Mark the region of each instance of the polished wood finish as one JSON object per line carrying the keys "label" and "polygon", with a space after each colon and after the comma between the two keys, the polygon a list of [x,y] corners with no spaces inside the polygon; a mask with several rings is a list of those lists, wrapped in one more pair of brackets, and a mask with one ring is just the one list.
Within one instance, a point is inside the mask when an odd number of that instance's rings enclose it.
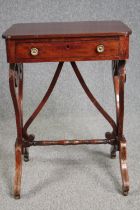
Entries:
{"label": "polished wood finish", "polygon": [[123,191],[124,195],[127,195],[129,190],[129,181],[127,165],[126,156],[126,139],[124,138],[123,129],[124,108],[124,86],[126,79],[126,71],[125,67],[126,61],[124,60],[120,61],[113,61],[113,66],[112,64],[114,86],[116,103],[116,114],[117,132],[117,141],[118,146],[113,145],[115,146],[114,147],[111,152],[111,157],[116,156],[116,154],[115,154],[118,148],[119,152],[120,166],[122,179],[123,185]]}
{"label": "polished wood finish", "polygon": [[[51,42],[47,41],[42,42],[38,40],[38,42],[17,42],[16,45],[15,56],[18,62],[24,62],[28,61],[33,62],[37,59],[40,61],[57,61],[59,60],[64,62],[66,58],[69,62],[70,59],[74,61],[78,59],[79,60],[98,60],[100,56],[100,59],[107,59],[111,57],[114,59],[119,57],[119,42],[118,38],[113,38],[109,40],[104,38],[103,40],[103,38],[99,40],[95,40],[75,41],[55,41]],[[106,50],[102,53],[98,53],[97,50],[97,46],[101,44],[104,45],[105,49]],[[38,49],[38,54],[35,56],[31,54],[31,49],[34,48]]]}
{"label": "polished wood finish", "polygon": [[126,25],[120,21],[82,21],[78,22],[61,22],[41,23],[25,23],[15,24],[11,27],[3,34],[3,38],[18,39],[28,39],[33,38],[37,39],[42,38],[58,38],[71,37],[69,38],[76,37],[85,37],[106,36],[110,36],[114,35],[125,36],[131,34],[131,29]]}
{"label": "polished wood finish", "polygon": [[105,138],[107,139],[96,139],[78,140],[80,139],[72,140],[74,139],[70,140],[61,140],[55,141],[57,140],[53,141],[55,140],[45,140],[33,141],[29,141],[29,143],[23,145],[30,147],[28,146],[43,146],[47,145],[45,146],[58,145],[72,145],[87,144],[113,144],[115,140],[116,139],[109,139]]}
{"label": "polished wood finish", "polygon": [[[115,35],[110,37],[100,37],[100,39],[96,37],[88,38],[83,39],[83,38],[78,39],[76,38],[68,38],[64,37],[63,39],[53,39],[21,40],[6,39],[7,51],[7,60],[9,63],[44,62],[73,61],[77,61],[100,60],[123,60],[128,58],[129,51],[128,47],[129,43],[129,37],[127,36],[120,37]],[[97,50],[98,45],[104,45],[104,52],[100,54]],[[31,51],[34,47],[38,50],[38,54],[36,56],[32,56]]]}
{"label": "polished wood finish", "polygon": [[[10,90],[14,106],[16,119],[17,133],[17,137],[15,145],[15,161],[16,165],[15,166],[15,172],[14,191],[14,195],[16,199],[20,198],[21,179],[22,169],[22,151],[23,147],[22,143],[23,139],[22,131],[23,125],[23,116],[22,107],[23,89],[23,65],[21,64],[10,64],[9,75],[9,80]],[[16,92],[16,88],[18,88],[18,92]]]}
{"label": "polished wood finish", "polygon": [[[47,23],[33,23],[15,24],[2,35],[6,39],[7,51],[7,59],[9,63],[35,62],[54,61],[71,61],[94,60],[118,60],[127,59],[128,57],[129,34],[131,34],[131,31],[126,25],[119,21],[85,21],[81,22]],[[101,54],[97,53],[96,49],[99,44],[103,44],[105,47],[105,51]],[[39,53],[36,57],[32,56],[30,52],[32,47],[38,48]]]}
{"label": "polished wood finish", "polygon": [[[25,161],[29,161],[29,152],[28,150],[30,146],[69,145],[90,144],[111,144],[111,158],[115,158],[117,150],[119,153],[120,166],[122,181],[122,190],[124,195],[127,195],[129,190],[129,181],[127,165],[126,148],[126,140],[123,131],[124,105],[124,86],[126,79],[126,72],[125,65],[129,55],[129,35],[131,34],[131,30],[126,25],[119,21],[83,21],[85,22],[53,23],[41,23],[15,24],[2,35],[6,40],[7,56],[7,60],[9,63],[9,82],[11,95],[15,111],[17,131],[17,137],[15,145],[15,171],[14,194],[15,198],[20,198],[22,167],[22,154]],[[87,96],[92,103],[112,127],[112,131],[105,133],[105,139],[87,139],[83,140],[77,139],[69,140],[63,139],[55,141],[53,140],[40,140],[36,141],[34,135],[28,133],[28,129],[45,104],[48,100],[55,86],[60,74],[65,61],[69,61],[75,74]],[[78,67],[75,61],[85,61],[88,60],[112,60],[112,75],[114,87],[116,110],[116,120],[113,119],[105,110],[90,91],[82,76]],[[23,124],[23,113],[22,109],[23,91],[23,63],[34,62],[47,62],[54,61],[59,62],[56,71],[48,89],[42,100],[26,122]]]}

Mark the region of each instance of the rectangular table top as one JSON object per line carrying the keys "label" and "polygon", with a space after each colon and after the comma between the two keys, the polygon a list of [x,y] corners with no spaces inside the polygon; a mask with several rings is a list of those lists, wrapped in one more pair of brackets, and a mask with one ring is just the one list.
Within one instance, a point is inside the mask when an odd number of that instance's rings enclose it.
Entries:
{"label": "rectangular table top", "polygon": [[3,38],[8,39],[14,39],[43,38],[49,38],[62,37],[60,38],[67,37],[83,37],[87,36],[91,37],[96,36],[104,36],[121,35],[125,36],[131,34],[131,29],[121,21],[82,21],[78,22],[58,22],[38,23],[21,23],[12,25],[2,36]]}

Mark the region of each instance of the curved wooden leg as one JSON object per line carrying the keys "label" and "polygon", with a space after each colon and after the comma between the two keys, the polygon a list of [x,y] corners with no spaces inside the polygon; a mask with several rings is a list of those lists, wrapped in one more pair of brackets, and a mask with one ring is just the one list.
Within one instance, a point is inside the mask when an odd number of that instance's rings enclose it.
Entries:
{"label": "curved wooden leg", "polygon": [[16,144],[15,147],[15,171],[14,186],[14,195],[15,199],[20,199],[21,184],[22,168],[22,149],[21,145]]}
{"label": "curved wooden leg", "polygon": [[124,196],[128,195],[129,189],[129,179],[127,165],[127,156],[126,145],[126,141],[123,137],[123,140],[120,141],[119,151],[120,167],[122,179],[122,189],[123,195],[126,195]]}
{"label": "curved wooden leg", "polygon": [[[22,103],[23,99],[23,78],[24,80],[23,75],[24,77],[23,72],[23,64],[17,64],[18,69],[17,70],[19,73],[19,95],[21,99],[20,101],[19,99],[19,107],[21,115],[21,119],[22,129],[23,127],[23,107]],[[24,161],[26,162],[29,161],[29,148],[25,147],[24,148],[22,144],[22,153],[24,157]]]}
{"label": "curved wooden leg", "polygon": [[119,83],[119,103],[118,120],[118,135],[119,149],[119,153],[120,165],[122,180],[122,190],[124,195],[128,195],[129,187],[129,179],[128,175],[127,162],[126,157],[127,159],[126,152],[126,140],[123,134],[123,128],[124,110],[124,85],[126,78],[125,61],[119,61],[118,65]]}
{"label": "curved wooden leg", "polygon": [[116,110],[116,119],[117,129],[116,134],[113,134],[113,132],[109,134],[110,133],[106,133],[106,135],[113,135],[116,140],[116,143],[113,145],[111,145],[110,155],[111,159],[115,159],[116,157],[116,153],[119,149],[119,147],[118,142],[116,137],[118,136],[118,129],[119,125],[118,127],[119,110],[120,105],[119,104],[119,81],[118,66],[118,61],[116,60],[117,61],[112,61],[112,75],[114,87],[115,98]]}
{"label": "curved wooden leg", "polygon": [[10,91],[13,102],[15,113],[16,121],[17,133],[17,137],[15,147],[15,170],[14,189],[14,197],[17,199],[21,198],[20,197],[21,183],[22,165],[22,154],[23,150],[22,143],[22,127],[23,123],[22,110],[22,80],[23,72],[21,66],[21,64],[10,64],[9,75],[9,81]]}
{"label": "curved wooden leg", "polygon": [[[76,75],[80,83],[87,95],[91,101],[100,112],[110,124],[112,126],[113,130],[113,132],[107,132],[105,133],[105,137],[108,139],[112,139],[116,138],[117,134],[117,131],[118,127],[114,121],[103,108],[96,99],[90,91],[85,82],[75,62],[71,62],[71,64]],[[115,142],[111,147],[111,158],[115,158],[116,156],[116,152],[118,149],[117,141],[115,141]],[[115,89],[115,95],[117,95],[118,87],[117,88],[116,77],[115,79],[114,85]],[[117,99],[117,96],[116,97]]]}
{"label": "curved wooden leg", "polygon": [[73,69],[80,83],[86,94],[90,100],[93,104],[103,116],[110,124],[112,126],[114,134],[115,132],[116,134],[116,130],[117,128],[116,124],[112,118],[99,103],[93,95],[86,84],[78,68],[78,67],[75,62],[70,62]]}
{"label": "curved wooden leg", "polygon": [[[59,64],[58,65],[55,73],[48,89],[45,95],[42,100],[37,107],[30,117],[25,124],[23,128],[23,136],[25,140],[25,141],[30,142],[28,141],[33,141],[35,137],[33,134],[31,134],[29,135],[27,131],[28,128],[39,113],[49,98],[55,86],[62,69],[64,62],[59,62]],[[28,150],[26,147],[24,159],[26,161],[28,161]]]}

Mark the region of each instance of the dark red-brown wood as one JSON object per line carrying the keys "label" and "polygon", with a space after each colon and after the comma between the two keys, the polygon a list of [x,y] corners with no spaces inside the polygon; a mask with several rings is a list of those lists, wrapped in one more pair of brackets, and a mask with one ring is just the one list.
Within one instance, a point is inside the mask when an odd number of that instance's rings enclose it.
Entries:
{"label": "dark red-brown wood", "polygon": [[[116,158],[116,152],[119,151],[119,156],[122,181],[122,190],[124,195],[127,195],[129,190],[129,181],[127,165],[126,146],[126,141],[123,130],[124,106],[124,86],[126,79],[126,71],[125,66],[126,60],[129,56],[129,35],[131,34],[131,30],[126,25],[119,21],[84,21],[82,22],[49,23],[39,23],[17,24],[14,25],[3,34],[3,36],[6,40],[7,60],[10,64],[9,77],[9,82],[11,95],[15,111],[17,131],[17,137],[15,147],[15,170],[14,193],[15,198],[20,198],[22,167],[22,156],[23,154],[25,162],[29,160],[29,155],[28,148],[31,146],[67,145],[90,144],[111,144],[111,158]],[[53,141],[55,140],[44,140],[36,141],[34,135],[28,133],[28,128],[39,113],[49,98],[59,77],[62,68],[65,61],[69,61],[75,74],[86,94],[92,103],[109,123],[112,127],[112,131],[105,134],[105,139],[86,139],[82,140],[78,139],[68,140],[64,139]],[[88,60],[112,60],[112,75],[114,87],[116,108],[116,120],[113,120],[111,116],[107,113],[101,104],[97,100],[91,92],[85,82],[75,61],[85,61]],[[22,107],[23,93],[23,63],[36,62],[49,62],[51,61],[59,62],[58,66],[48,89],[45,95],[37,107],[26,122],[23,124],[23,111]]]}
{"label": "dark red-brown wood", "polygon": [[17,39],[21,39],[38,38],[36,39],[42,38],[69,37],[80,37],[105,36],[119,35],[126,36],[130,34],[131,34],[131,29],[126,25],[120,21],[82,21],[78,22],[61,22],[41,23],[25,23],[15,24],[3,34],[3,38]]}
{"label": "dark red-brown wood", "polygon": [[[101,60],[120,60],[128,58],[128,54],[129,34],[131,34],[131,31],[126,25],[119,21],[85,21],[81,22],[77,22],[49,23],[37,23],[15,24],[4,33],[2,37],[6,39],[7,51],[7,59],[9,63],[37,62],[53,61],[57,62],[62,61]],[[97,53],[97,46],[100,44],[104,45],[105,49],[103,53]],[[32,56],[30,52],[32,48],[37,48],[39,52],[37,56]]]}
{"label": "dark red-brown wood", "polygon": [[[84,60],[92,58],[98,60],[100,55],[100,59],[107,59],[108,57],[117,58],[119,57],[119,39],[117,38],[113,38],[109,40],[104,38],[101,38],[103,39],[88,41],[89,40],[81,41],[55,41],[51,42],[47,41],[46,42],[42,42],[38,40],[38,42],[25,42],[27,43],[21,42],[17,42],[16,44],[16,48],[15,55],[18,61],[24,61],[29,60],[33,61],[36,59],[51,61],[65,60],[66,59],[71,60],[81,59],[83,58]],[[96,49],[99,44],[100,46],[100,44],[104,45],[105,49],[104,53],[99,54]],[[30,52],[32,48],[36,47],[39,51],[37,56],[32,56]]]}

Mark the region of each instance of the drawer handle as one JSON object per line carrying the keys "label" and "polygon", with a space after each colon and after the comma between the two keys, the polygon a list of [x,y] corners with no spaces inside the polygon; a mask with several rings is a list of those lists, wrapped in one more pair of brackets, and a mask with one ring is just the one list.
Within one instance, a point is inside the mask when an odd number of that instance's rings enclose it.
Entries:
{"label": "drawer handle", "polygon": [[104,51],[104,45],[98,45],[97,48],[97,52],[99,53],[103,53]]}
{"label": "drawer handle", "polygon": [[38,55],[38,49],[36,48],[31,48],[31,55],[36,56]]}

